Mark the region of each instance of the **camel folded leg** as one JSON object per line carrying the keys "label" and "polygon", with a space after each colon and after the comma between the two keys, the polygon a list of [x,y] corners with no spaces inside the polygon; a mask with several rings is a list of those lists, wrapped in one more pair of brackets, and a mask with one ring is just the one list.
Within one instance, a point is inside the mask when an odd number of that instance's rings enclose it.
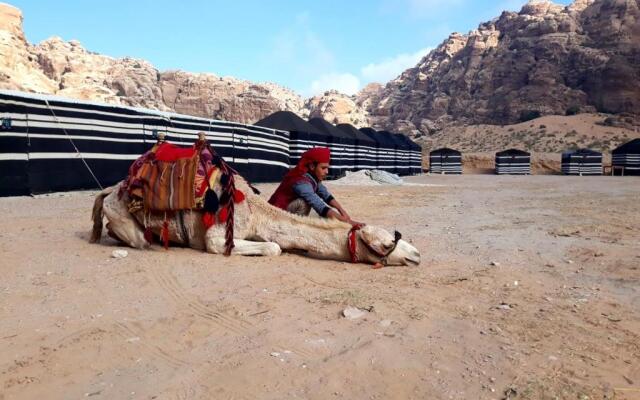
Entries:
{"label": "camel folded leg", "polygon": [[[271,242],[260,242],[238,239],[234,239],[235,246],[232,250],[231,255],[256,256],[276,256],[281,254],[281,248],[277,243]],[[207,251],[216,254],[223,254],[225,250],[225,241],[224,237],[208,237],[206,243]]]}
{"label": "camel folded leg", "polygon": [[105,216],[109,222],[108,227],[109,231],[119,238],[122,241],[131,247],[141,249],[148,248],[149,244],[144,237],[144,232],[136,220],[129,212],[124,202],[119,199],[116,190],[104,199],[104,206],[103,211]]}

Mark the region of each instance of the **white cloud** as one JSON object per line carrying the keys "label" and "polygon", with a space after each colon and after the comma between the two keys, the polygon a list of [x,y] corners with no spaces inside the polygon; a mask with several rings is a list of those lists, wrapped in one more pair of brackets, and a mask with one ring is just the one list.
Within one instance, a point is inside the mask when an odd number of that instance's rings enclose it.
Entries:
{"label": "white cloud", "polygon": [[[405,70],[416,65],[421,58],[427,54],[430,49],[421,49],[413,53],[405,53],[366,65],[358,70],[349,72],[345,72],[338,64],[334,54],[318,34],[312,29],[310,14],[306,12],[297,14],[292,25],[285,27],[272,37],[270,45],[261,56],[267,68],[278,69],[281,75],[286,74],[294,84],[294,88],[300,91],[302,95],[307,96],[320,94],[328,90],[335,90],[350,95],[357,93],[365,83],[374,82],[385,83],[396,77]],[[457,3],[467,0],[406,0],[414,7],[436,6],[448,2]]]}
{"label": "white cloud", "polygon": [[412,53],[403,53],[391,58],[385,59],[377,63],[371,63],[365,66],[361,70],[361,76],[365,82],[376,82],[385,83],[390,80],[395,78],[407,69],[415,66],[431,49],[429,48],[425,48]]}
{"label": "white cloud", "polygon": [[320,94],[328,90],[335,90],[348,95],[353,95],[360,89],[361,83],[358,77],[350,73],[328,73],[320,76],[317,79],[313,80],[310,86],[310,94],[315,95]]}

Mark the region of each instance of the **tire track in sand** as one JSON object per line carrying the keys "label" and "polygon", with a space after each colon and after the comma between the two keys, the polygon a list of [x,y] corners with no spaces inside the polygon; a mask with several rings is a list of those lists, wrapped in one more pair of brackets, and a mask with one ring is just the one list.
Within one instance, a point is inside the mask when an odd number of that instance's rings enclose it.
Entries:
{"label": "tire track in sand", "polygon": [[195,315],[203,319],[215,324],[224,329],[237,335],[247,335],[254,325],[248,321],[219,312],[211,310],[208,306],[204,304],[197,299],[190,296],[169,271],[162,270],[158,267],[151,270],[152,276],[164,292],[176,303],[183,306]]}
{"label": "tire track in sand", "polygon": [[[132,344],[139,345],[142,350],[147,354],[151,356],[166,362],[167,364],[176,369],[189,365],[189,363],[174,356],[157,345],[153,344],[148,344],[144,337],[143,333],[124,323],[120,322],[116,322],[115,326],[116,328],[115,332]],[[135,341],[130,340],[136,337]]]}

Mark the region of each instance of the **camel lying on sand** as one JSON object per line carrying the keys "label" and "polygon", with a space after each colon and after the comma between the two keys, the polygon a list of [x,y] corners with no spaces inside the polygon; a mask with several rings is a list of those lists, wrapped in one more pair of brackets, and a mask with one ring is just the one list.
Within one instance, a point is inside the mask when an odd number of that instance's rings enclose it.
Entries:
{"label": "camel lying on sand", "polygon": [[[367,225],[358,230],[352,230],[350,225],[337,220],[298,216],[275,207],[253,192],[245,180],[236,175],[236,187],[246,194],[246,200],[235,205],[234,228],[233,232],[234,244],[231,254],[254,256],[279,256],[283,250],[300,251],[311,257],[343,261],[354,261],[381,265],[419,265],[420,253],[412,245],[381,228]],[[132,214],[128,210],[129,197],[125,192],[121,197],[117,193],[122,182],[100,192],[96,197],[93,210],[93,220],[94,224],[91,241],[96,243],[102,235],[103,215],[108,220],[107,227],[111,234],[129,246],[140,249],[148,248],[150,244],[144,237],[144,225],[156,235],[160,234],[165,217],[160,215],[145,215],[142,210]],[[200,211],[190,210],[175,213],[168,221],[169,240],[173,243],[217,254],[225,253],[225,224],[218,224],[206,229]]]}

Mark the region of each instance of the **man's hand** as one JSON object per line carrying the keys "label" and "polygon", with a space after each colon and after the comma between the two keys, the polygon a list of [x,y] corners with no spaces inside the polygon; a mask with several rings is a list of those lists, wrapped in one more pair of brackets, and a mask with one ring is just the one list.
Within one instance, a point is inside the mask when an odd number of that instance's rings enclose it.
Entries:
{"label": "man's hand", "polygon": [[358,222],[353,220],[349,220],[349,223],[354,227],[358,229],[362,228],[362,227],[366,226],[366,224],[361,222]]}
{"label": "man's hand", "polygon": [[327,217],[337,219],[344,222],[348,223],[355,227],[361,228],[362,227],[366,225],[363,223],[352,220],[349,216],[346,216],[334,210],[329,210],[328,214],[327,212]]}

